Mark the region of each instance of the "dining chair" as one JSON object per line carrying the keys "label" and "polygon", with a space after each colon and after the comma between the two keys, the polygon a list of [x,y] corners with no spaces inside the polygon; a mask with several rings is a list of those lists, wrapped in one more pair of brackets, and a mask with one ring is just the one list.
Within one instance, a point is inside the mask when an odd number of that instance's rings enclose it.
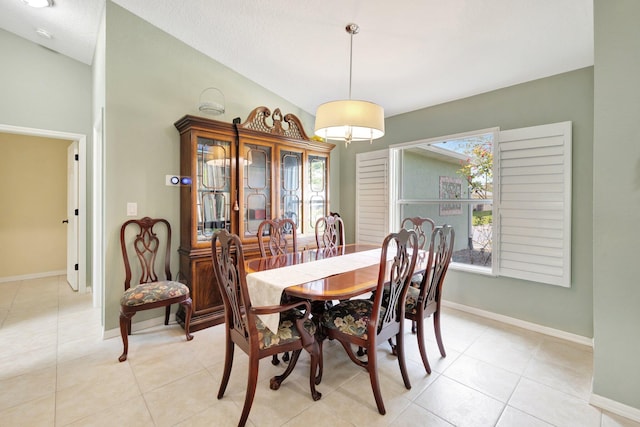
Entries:
{"label": "dining chair", "polygon": [[334,250],[345,243],[345,233],[343,220],[341,218],[336,212],[327,216],[320,217],[316,222],[315,227],[315,236],[318,250]]}
{"label": "dining chair", "polygon": [[[423,250],[422,256],[427,256],[432,232],[435,227],[435,223],[431,218],[423,217],[408,217],[403,219],[401,226],[402,228],[413,229],[416,233],[418,237],[418,247]],[[411,282],[412,287],[419,288],[423,277],[423,273],[417,273],[413,275]],[[413,320],[411,329],[412,333],[416,333],[416,322]]]}
{"label": "dining chair", "polygon": [[[297,226],[293,220],[289,218],[281,218],[279,219],[271,219],[263,220],[259,225],[257,233],[259,249],[262,257],[279,255],[293,252],[297,253]],[[290,239],[286,238],[288,234],[292,237]],[[268,233],[266,240],[265,233]]]}
{"label": "dining chair", "polygon": [[[297,239],[296,224],[291,218],[265,219],[259,225],[257,234],[259,249],[262,257],[281,255],[289,253],[297,253]],[[273,354],[272,365],[278,365],[280,361],[277,354]],[[286,363],[289,359],[289,355],[286,351],[283,355],[283,359]],[[287,297],[283,295],[282,303],[292,302]],[[268,233],[268,239],[264,238],[265,233]],[[291,235],[291,239],[287,239],[286,235]]]}
{"label": "dining chair", "polygon": [[[391,233],[384,240],[381,251],[380,264],[375,295],[375,299],[352,299],[341,302],[324,312],[320,318],[321,332],[330,339],[335,339],[340,342],[351,360],[368,371],[372,389],[379,413],[383,415],[386,413],[379,385],[377,366],[376,346],[394,336],[397,343],[397,358],[405,387],[410,390],[411,386],[406,368],[403,342],[405,299],[417,258],[411,255],[417,248],[417,234],[412,230],[401,229],[398,233]],[[354,351],[354,345],[366,349],[367,360],[359,360]],[[322,342],[320,342],[320,350],[322,353]],[[322,365],[322,354],[320,364]]]}
{"label": "dining chair", "polygon": [[[128,337],[131,333],[131,320],[136,312],[165,306],[165,325],[168,325],[171,305],[177,303],[182,304],[186,311],[184,327],[187,341],[193,340],[193,336],[189,331],[192,312],[192,302],[189,289],[186,285],[173,280],[170,268],[171,240],[171,228],[168,221],[160,218],[156,219],[145,217],[141,219],[132,219],[127,221],[121,226],[120,235],[120,240],[125,269],[124,293],[120,300],[120,328],[124,349],[118,361],[122,362],[127,359],[128,349]],[[138,284],[131,285],[133,273],[132,269],[137,265],[140,276]],[[132,242],[128,242],[131,236],[135,236]],[[163,271],[164,279],[158,278]],[[136,258],[140,263],[135,263]]]}
{"label": "dining chair", "polygon": [[435,336],[442,357],[447,357],[443,343],[441,331],[440,312],[442,289],[444,281],[452,255],[455,237],[455,232],[453,227],[447,224],[435,227],[431,234],[429,242],[427,268],[418,288],[411,286],[408,291],[405,306],[405,318],[412,320],[413,324],[417,324],[417,337],[420,354],[427,373],[431,374],[431,369],[427,358],[424,334],[424,319],[433,315]]}
{"label": "dining chair", "polygon": [[[421,257],[426,257],[428,246],[430,239],[431,233],[435,226],[435,222],[431,219],[426,217],[405,217],[401,223],[401,228],[414,230],[416,232],[418,239],[418,248],[426,252],[421,253]],[[415,273],[411,279],[411,287],[419,288],[423,275],[422,273]],[[394,355],[396,354],[396,347],[390,337],[389,344]],[[411,333],[416,333],[416,322],[412,321]],[[365,352],[364,348],[359,348],[357,354],[359,356],[363,356]],[[372,295],[371,300],[376,296]]]}
{"label": "dining chair", "polygon": [[[225,392],[230,377],[236,345],[249,356],[248,377],[245,400],[238,426],[245,426],[255,394],[260,359],[285,351],[292,351],[291,361],[282,375],[273,377],[270,381],[270,388],[276,391],[294,369],[302,349],[310,353],[311,360],[310,377],[311,398],[315,401],[321,399],[321,394],[315,390],[315,376],[320,352],[320,348],[314,337],[316,326],[309,318],[311,311],[308,301],[297,301],[292,304],[256,307],[252,305],[246,282],[245,262],[242,245],[238,236],[223,229],[215,232],[212,241],[212,255],[213,267],[224,303],[226,339],[225,362],[221,385],[217,396],[220,400]],[[268,329],[258,316],[268,314],[280,314],[280,321],[277,334]]]}

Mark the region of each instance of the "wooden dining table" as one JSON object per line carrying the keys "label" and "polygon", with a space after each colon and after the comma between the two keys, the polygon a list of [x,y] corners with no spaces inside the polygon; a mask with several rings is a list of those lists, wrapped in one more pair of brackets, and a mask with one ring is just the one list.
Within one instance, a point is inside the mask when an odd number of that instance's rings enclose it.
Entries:
{"label": "wooden dining table", "polygon": [[[245,260],[248,286],[252,274],[277,269],[289,268],[285,271],[286,286],[277,283],[276,275],[259,283],[254,285],[254,291],[261,290],[260,286],[272,286],[289,296],[311,301],[317,314],[318,308],[325,304],[313,304],[315,302],[323,302],[335,300],[346,300],[372,291],[377,287],[380,264],[380,246],[369,244],[348,244],[331,251],[316,249],[281,255]],[[370,262],[364,262],[365,266],[357,262],[349,263],[347,267],[342,266],[339,273],[333,273],[331,267],[332,261],[323,261],[323,272],[315,272],[317,278],[313,280],[305,280],[304,275],[300,275],[300,279],[297,278],[296,271],[290,267],[323,260],[335,259],[359,253],[370,257]],[[424,256],[419,256],[415,269],[416,273],[425,270],[426,260]],[[254,299],[251,285],[249,291],[254,305],[258,305]],[[353,256],[341,260],[354,260]]]}
{"label": "wooden dining table", "polygon": [[[297,284],[284,289],[287,295],[310,300],[337,300],[348,299],[368,292],[376,288],[379,266],[379,262],[370,266],[332,275],[316,280]],[[275,256],[246,260],[245,267],[247,274],[311,262],[354,253],[379,249],[379,246],[370,244],[349,244],[338,248],[333,251],[327,251],[315,249]]]}

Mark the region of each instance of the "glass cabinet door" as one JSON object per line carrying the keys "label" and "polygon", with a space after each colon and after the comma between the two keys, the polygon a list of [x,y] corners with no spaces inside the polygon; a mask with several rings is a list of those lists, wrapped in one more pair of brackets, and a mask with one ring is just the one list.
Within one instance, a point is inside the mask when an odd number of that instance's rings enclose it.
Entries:
{"label": "glass cabinet door", "polygon": [[328,198],[327,180],[328,178],[328,167],[327,158],[323,156],[313,155],[308,155],[309,171],[308,177],[309,199],[309,209],[308,222],[309,230],[314,230],[316,221],[321,217],[327,214]]}
{"label": "glass cabinet door", "polygon": [[271,199],[272,193],[272,147],[253,144],[244,144],[244,160],[242,181],[243,191],[243,237],[254,237],[257,235],[258,227],[263,220],[272,218],[272,203]]}
{"label": "glass cabinet door", "polygon": [[280,204],[279,208],[281,217],[290,219],[294,221],[298,233],[302,233],[303,218],[302,205],[302,189],[303,183],[302,179],[303,165],[303,161],[302,152],[280,150],[280,189],[279,193],[280,197]]}
{"label": "glass cabinet door", "polygon": [[197,242],[205,242],[211,239],[212,234],[218,229],[225,229],[230,230],[231,216],[230,192],[231,188],[231,151],[230,142],[198,137],[197,144],[196,166],[197,168],[196,179],[193,185],[196,190],[195,194],[196,218],[196,232]]}

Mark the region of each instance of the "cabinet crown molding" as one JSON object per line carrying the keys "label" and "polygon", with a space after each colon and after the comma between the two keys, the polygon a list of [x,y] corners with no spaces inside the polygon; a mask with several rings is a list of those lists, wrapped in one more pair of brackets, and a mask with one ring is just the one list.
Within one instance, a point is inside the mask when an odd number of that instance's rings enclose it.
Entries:
{"label": "cabinet crown molding", "polygon": [[[253,130],[283,137],[308,141],[312,140],[306,134],[301,122],[298,117],[290,113],[283,116],[280,109],[276,108],[272,114],[269,108],[264,106],[260,106],[251,111],[248,117],[239,127],[246,129]],[[283,127],[283,122],[287,124]],[[270,116],[271,120],[267,121]]]}

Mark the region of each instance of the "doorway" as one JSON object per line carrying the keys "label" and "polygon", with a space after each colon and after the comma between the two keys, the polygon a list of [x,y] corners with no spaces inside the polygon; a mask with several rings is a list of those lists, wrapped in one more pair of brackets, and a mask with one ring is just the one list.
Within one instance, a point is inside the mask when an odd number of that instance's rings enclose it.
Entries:
{"label": "doorway", "polygon": [[[5,125],[0,124],[0,132],[8,134],[14,134],[56,139],[57,140],[68,140],[72,145],[77,146],[78,162],[77,178],[74,183],[67,184],[77,185],[78,205],[77,228],[78,230],[76,242],[77,242],[77,262],[67,262],[67,270],[71,267],[73,276],[77,278],[77,291],[83,293],[87,291],[87,284],[86,227],[86,143],[86,135],[78,134]],[[60,168],[67,170],[66,164],[60,163]],[[67,191],[76,191],[73,189],[67,189]],[[65,274],[69,275],[69,271],[65,271]]]}

